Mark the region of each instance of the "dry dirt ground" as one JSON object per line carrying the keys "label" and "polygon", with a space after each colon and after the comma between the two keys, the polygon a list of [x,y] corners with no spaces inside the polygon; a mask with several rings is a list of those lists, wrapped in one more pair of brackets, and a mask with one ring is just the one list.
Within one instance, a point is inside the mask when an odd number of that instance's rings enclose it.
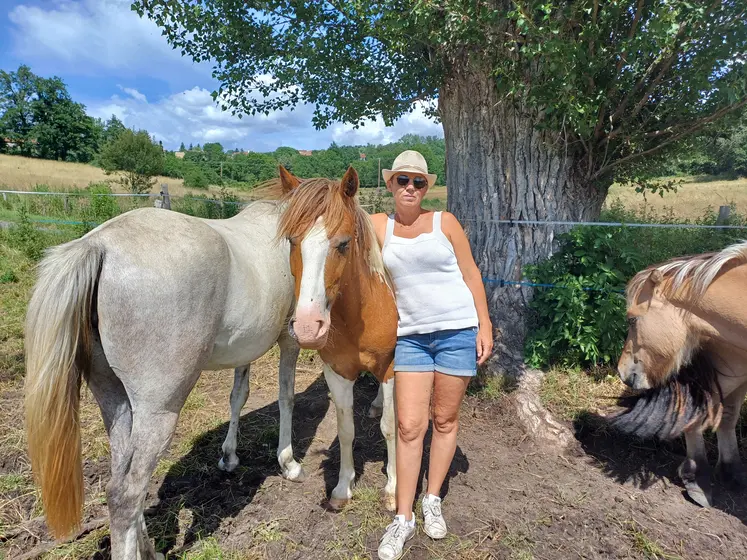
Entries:
{"label": "dry dirt ground", "polygon": [[[747,502],[744,495],[716,488],[714,509],[703,510],[686,499],[674,473],[683,452],[682,444],[648,444],[620,438],[594,427],[594,422],[576,422],[578,451],[563,454],[536,446],[515,422],[510,393],[488,398],[483,394],[470,394],[463,405],[459,445],[444,491],[444,509],[451,536],[434,543],[420,532],[410,543],[405,558],[528,559],[589,558],[747,558]],[[385,446],[376,421],[366,417],[366,408],[377,392],[374,379],[362,377],[356,385],[356,436],[354,452],[358,476],[355,500],[341,513],[332,513],[324,507],[340,466],[335,414],[316,358],[306,355],[299,365],[294,422],[295,455],[304,462],[308,477],[304,483],[291,483],[281,479],[275,458],[278,418],[274,352],[256,363],[248,402],[243,412],[238,453],[243,464],[232,474],[221,473],[216,466],[227,425],[231,372],[206,372],[185,406],[174,442],[154,475],[147,499],[146,521],[159,549],[172,558],[255,558],[290,559],[375,558],[378,539],[391,517],[379,507],[378,494],[384,483]],[[39,553],[48,542],[37,495],[30,482],[20,423],[21,380],[2,378],[0,417],[5,433],[0,442],[0,557],[22,558]],[[86,494],[85,523],[106,517],[104,489],[108,476],[108,452],[103,430],[90,394],[86,389],[83,406]],[[41,556],[53,558],[109,558],[107,526],[94,528],[77,541]]]}

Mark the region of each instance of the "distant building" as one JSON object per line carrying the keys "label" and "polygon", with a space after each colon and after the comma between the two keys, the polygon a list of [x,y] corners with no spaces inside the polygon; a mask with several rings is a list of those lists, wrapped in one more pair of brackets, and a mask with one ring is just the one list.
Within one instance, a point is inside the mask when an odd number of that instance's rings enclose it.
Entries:
{"label": "distant building", "polygon": [[299,155],[306,156],[312,156],[312,150],[298,150]]}
{"label": "distant building", "polygon": [[175,152],[175,157],[179,159],[183,159],[185,156],[185,152],[181,151],[177,151],[179,152]]}

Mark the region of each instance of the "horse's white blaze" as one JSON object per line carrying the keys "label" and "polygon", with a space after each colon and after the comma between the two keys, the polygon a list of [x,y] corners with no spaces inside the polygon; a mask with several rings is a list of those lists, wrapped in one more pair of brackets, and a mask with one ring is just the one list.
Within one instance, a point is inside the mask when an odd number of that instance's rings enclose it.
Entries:
{"label": "horse's white blaze", "polygon": [[326,292],[324,280],[325,276],[325,265],[329,250],[329,242],[326,229],[322,218],[320,217],[301,243],[301,253],[303,264],[302,276],[295,316],[295,324],[294,328],[300,343],[313,342],[325,335],[329,326],[330,319],[327,304]]}
{"label": "horse's white blaze", "polygon": [[353,457],[353,441],[355,432],[353,412],[353,391],[354,381],[345,379],[333,371],[326,363],[324,369],[324,375],[332,396],[336,409],[340,450],[340,468],[338,482],[332,493],[332,500],[346,501],[352,498],[352,489],[355,476]]}

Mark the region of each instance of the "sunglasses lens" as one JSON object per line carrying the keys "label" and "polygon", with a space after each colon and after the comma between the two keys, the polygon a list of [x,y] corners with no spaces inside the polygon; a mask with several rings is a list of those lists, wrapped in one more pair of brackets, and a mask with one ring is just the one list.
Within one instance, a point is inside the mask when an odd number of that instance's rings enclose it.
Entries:
{"label": "sunglasses lens", "polygon": [[406,186],[409,182],[409,177],[405,175],[399,175],[397,178],[397,183],[401,186]]}
{"label": "sunglasses lens", "polygon": [[413,186],[417,189],[421,189],[427,186],[427,181],[421,177],[417,177],[413,179]]}

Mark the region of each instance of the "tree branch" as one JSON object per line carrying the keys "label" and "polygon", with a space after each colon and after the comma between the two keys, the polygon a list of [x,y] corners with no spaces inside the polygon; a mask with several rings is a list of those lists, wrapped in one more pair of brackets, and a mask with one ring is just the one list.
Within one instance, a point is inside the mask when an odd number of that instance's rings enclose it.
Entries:
{"label": "tree branch", "polygon": [[696,132],[706,125],[719,119],[729,113],[737,110],[747,105],[747,98],[736,104],[722,108],[711,115],[702,118],[696,121],[692,125],[661,143],[645,151],[629,155],[621,158],[614,162],[599,169],[590,179],[593,180],[599,178],[614,168],[629,161],[657,153],[667,146],[683,138]]}
{"label": "tree branch", "polygon": [[[627,38],[629,42],[635,35],[642,16],[645,0],[638,0],[634,17],[629,30]],[[605,102],[600,109],[599,116],[595,127],[593,140],[597,141],[601,138],[606,114],[607,102]],[[626,59],[624,52],[621,52],[619,61],[616,66],[616,74],[615,78],[619,77]],[[611,99],[614,89],[612,86],[607,91],[606,100]],[[597,3],[595,0],[595,11],[597,7]],[[622,105],[628,102],[624,99]]]}

